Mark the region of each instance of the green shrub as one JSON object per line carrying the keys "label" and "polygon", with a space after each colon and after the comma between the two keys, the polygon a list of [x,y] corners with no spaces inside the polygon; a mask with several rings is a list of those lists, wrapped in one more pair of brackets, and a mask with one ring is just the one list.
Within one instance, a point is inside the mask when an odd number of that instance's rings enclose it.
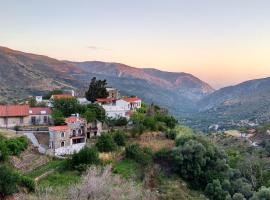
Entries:
{"label": "green shrub", "polygon": [[8,195],[10,195],[18,191],[17,183],[19,182],[19,178],[17,174],[15,173],[10,169],[6,166],[4,165],[0,165],[0,199]]}
{"label": "green shrub", "polygon": [[175,140],[176,136],[176,131],[174,130],[170,130],[166,132],[166,136],[168,139]]}
{"label": "green shrub", "polygon": [[77,153],[73,154],[69,161],[68,161],[71,168],[79,169],[83,170],[86,169],[86,166],[91,164],[95,164],[99,163],[99,159],[97,150],[95,148],[91,148],[85,147]]}
{"label": "green shrub", "polygon": [[25,187],[29,189],[29,191],[34,191],[35,189],[35,182],[32,178],[25,176],[21,175],[17,175],[19,176],[19,179],[20,185]]}
{"label": "green shrub", "polygon": [[109,134],[105,134],[101,135],[98,139],[98,140],[96,144],[97,149],[101,152],[110,152],[115,150],[116,149],[116,145],[111,135]]}
{"label": "green shrub", "polygon": [[0,134],[0,162],[5,161],[7,160],[8,156],[8,149],[5,141],[6,139],[2,136]]}
{"label": "green shrub", "polygon": [[18,155],[27,148],[28,144],[27,138],[25,137],[20,137],[18,138],[14,138],[6,140],[6,145],[10,154],[13,155]]}
{"label": "green shrub", "polygon": [[119,146],[125,146],[126,140],[126,136],[124,132],[120,130],[116,131],[113,135],[114,142]]}
{"label": "green shrub", "polygon": [[142,124],[135,124],[131,131],[132,136],[135,137],[135,136],[143,134],[143,133],[146,129],[146,127]]}
{"label": "green shrub", "polygon": [[133,144],[126,147],[125,155],[126,153],[126,158],[134,160],[139,163],[143,165],[147,165],[151,163],[152,159],[152,153],[148,148],[144,149],[140,148],[141,147],[137,144]]}

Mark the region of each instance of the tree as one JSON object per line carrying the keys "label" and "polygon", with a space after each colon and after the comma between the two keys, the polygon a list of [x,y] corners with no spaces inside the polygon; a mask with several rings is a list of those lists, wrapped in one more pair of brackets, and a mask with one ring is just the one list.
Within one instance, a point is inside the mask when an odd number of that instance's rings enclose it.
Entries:
{"label": "tree", "polygon": [[236,193],[234,194],[232,199],[235,200],[246,200],[246,199],[243,194],[240,193]]}
{"label": "tree", "polygon": [[258,192],[254,193],[254,194],[251,199],[252,200],[269,200],[270,198],[270,188],[262,187]]}
{"label": "tree", "polygon": [[64,116],[61,111],[54,109],[52,115],[52,117],[54,125],[61,125],[65,124],[65,120]]}
{"label": "tree", "polygon": [[102,134],[98,139],[97,144],[96,142],[96,146],[100,152],[107,152],[114,151],[116,149],[116,145],[111,135],[107,134]]}
{"label": "tree", "polygon": [[210,199],[217,200],[223,200],[226,195],[227,195],[226,192],[224,192],[221,185],[219,180],[213,180],[213,182],[208,184],[205,190],[205,192]]}
{"label": "tree", "polygon": [[56,110],[61,111],[61,112],[65,117],[69,117],[72,113],[73,114],[79,113],[79,104],[76,98],[68,98],[64,99],[57,99],[53,100],[53,109]]}
{"label": "tree", "polygon": [[30,107],[35,107],[37,103],[35,98],[33,97],[29,99],[28,103]]}
{"label": "tree", "polygon": [[96,119],[102,122],[104,122],[106,118],[106,113],[103,107],[97,104],[91,104],[87,105],[87,110],[94,112],[96,115]]}
{"label": "tree", "polygon": [[107,82],[105,81],[107,80],[97,80],[96,77],[93,77],[91,80],[88,91],[85,94],[86,99],[89,101],[93,103],[95,102],[97,98],[107,98],[109,94],[108,93],[106,89]]}
{"label": "tree", "polygon": [[89,109],[87,109],[87,111],[83,114],[82,115],[87,121],[88,123],[93,122],[96,118],[96,113],[93,111]]}

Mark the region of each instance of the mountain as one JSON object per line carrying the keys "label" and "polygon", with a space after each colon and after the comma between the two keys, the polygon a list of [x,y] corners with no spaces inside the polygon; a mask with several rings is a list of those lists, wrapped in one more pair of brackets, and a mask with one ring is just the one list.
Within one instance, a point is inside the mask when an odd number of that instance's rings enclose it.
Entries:
{"label": "mountain", "polygon": [[198,115],[205,119],[208,119],[211,123],[224,124],[230,122],[229,124],[232,125],[240,121],[246,121],[246,123],[262,123],[270,120],[270,78],[263,78],[265,79],[260,79],[248,81],[242,83],[234,86],[226,87],[216,91],[197,102],[199,109]]}
{"label": "mountain", "polygon": [[0,47],[0,101],[3,100],[11,101],[18,98],[22,98],[31,95],[39,94],[42,92],[58,88],[73,88],[79,86],[77,82],[73,77],[67,74],[74,73],[82,73],[81,69],[57,60],[44,56],[26,53],[9,49],[4,47]]}
{"label": "mountain", "polygon": [[108,80],[109,84],[120,89],[125,94],[130,94],[142,97],[144,101],[149,103],[153,102],[166,107],[175,114],[180,115],[178,114],[184,115],[195,111],[194,103],[214,91],[208,84],[190,74],[184,73],[180,73],[166,72],[155,69],[141,68],[137,68],[118,63],[111,63],[95,61],[79,62],[67,62],[67,64],[72,64],[88,73],[86,74],[76,74],[77,79],[80,80],[89,81],[89,75]]}
{"label": "mountain", "polygon": [[122,94],[129,95],[135,95],[140,97],[148,103],[152,102],[166,107],[175,114],[182,115],[195,111],[194,103],[214,91],[209,85],[190,74],[184,73],[177,73],[160,71],[155,69],[145,69],[132,67],[118,63],[111,63],[94,61],[82,62],[78,62],[62,61],[45,56],[26,53],[10,49],[4,47],[0,47],[0,101],[11,101],[15,99],[24,98],[30,95],[42,94],[47,91],[58,88],[73,88],[82,93],[86,90],[91,78],[94,76],[101,79],[106,79],[109,85],[120,89]]}

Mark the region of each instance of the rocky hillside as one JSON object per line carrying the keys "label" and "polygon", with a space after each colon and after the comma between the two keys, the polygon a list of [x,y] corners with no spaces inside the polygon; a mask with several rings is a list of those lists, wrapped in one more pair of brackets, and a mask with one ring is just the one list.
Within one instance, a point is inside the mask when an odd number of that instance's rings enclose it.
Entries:
{"label": "rocky hillside", "polygon": [[82,70],[73,66],[57,60],[44,56],[37,55],[25,53],[19,51],[15,51],[4,47],[0,47],[0,101],[11,101],[15,99],[22,98],[31,95],[39,94],[45,91],[51,90],[57,88],[71,88],[78,87],[78,83],[73,77],[68,75],[70,73],[81,73]]}

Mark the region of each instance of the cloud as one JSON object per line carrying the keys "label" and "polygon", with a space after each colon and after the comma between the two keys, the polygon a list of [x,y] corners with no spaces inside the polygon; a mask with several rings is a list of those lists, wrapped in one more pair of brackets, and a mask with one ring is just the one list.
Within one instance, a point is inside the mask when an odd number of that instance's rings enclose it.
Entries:
{"label": "cloud", "polygon": [[89,46],[85,47],[91,50],[98,51],[98,50],[107,51],[111,51],[111,49],[109,49],[97,46]]}

